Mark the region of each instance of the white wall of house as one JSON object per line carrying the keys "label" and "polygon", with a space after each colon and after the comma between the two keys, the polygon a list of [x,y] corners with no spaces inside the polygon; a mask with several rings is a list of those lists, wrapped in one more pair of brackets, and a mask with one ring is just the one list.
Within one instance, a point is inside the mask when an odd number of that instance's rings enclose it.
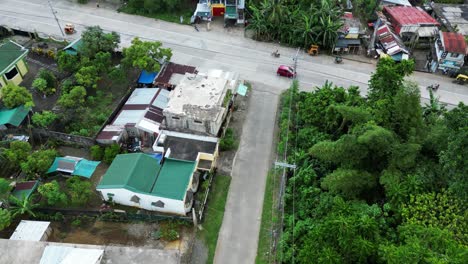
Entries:
{"label": "white wall of house", "polygon": [[[112,201],[118,204],[140,208],[151,211],[156,211],[181,215],[185,215],[191,208],[186,209],[184,203],[186,202],[177,200],[159,197],[147,194],[138,193],[122,188],[118,188],[114,189],[96,189],[101,192],[102,196],[105,201],[110,201],[110,197],[112,197]],[[155,202],[161,201],[165,204],[163,208],[152,205],[152,203],[157,203]],[[136,203],[130,200],[134,195],[138,196],[140,199],[139,203]]]}

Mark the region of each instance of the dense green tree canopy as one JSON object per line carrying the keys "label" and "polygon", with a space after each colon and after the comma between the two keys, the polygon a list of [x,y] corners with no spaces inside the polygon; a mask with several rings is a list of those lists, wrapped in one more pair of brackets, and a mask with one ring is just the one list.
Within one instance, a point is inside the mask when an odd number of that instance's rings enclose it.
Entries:
{"label": "dense green tree canopy", "polygon": [[467,237],[467,211],[468,107],[462,104],[449,112],[438,106],[437,100],[433,100],[429,106],[421,107],[418,84],[405,81],[405,77],[412,72],[413,62],[396,63],[385,59],[380,61],[370,83],[369,98],[361,98],[356,88],[345,89],[328,83],[312,92],[299,92],[297,82],[283,96],[280,117],[280,134],[279,151],[285,151],[285,131],[289,130],[288,137],[288,162],[296,164],[297,168],[289,173],[286,187],[284,224],[279,256],[283,263],[322,263],[465,263],[468,258]]}
{"label": "dense green tree canopy", "polygon": [[4,105],[8,108],[14,108],[19,106],[24,105],[27,107],[31,107],[34,106],[32,95],[25,87],[19,86],[16,85],[10,82],[4,87],[0,90],[1,95],[0,98],[1,98]]}
{"label": "dense green tree canopy", "polygon": [[162,62],[171,60],[172,55],[172,51],[168,48],[163,48],[161,42],[156,42],[142,41],[138,38],[133,38],[131,47],[124,48],[123,53],[124,58],[122,61],[125,65],[134,67],[151,72],[159,72]]}
{"label": "dense green tree canopy", "polygon": [[87,27],[85,31],[83,32],[81,37],[82,39],[82,44],[79,49],[79,53],[84,56],[90,58],[94,58],[98,52],[113,52],[118,46],[120,42],[120,35],[115,32],[106,33],[98,26],[94,26],[90,27]]}

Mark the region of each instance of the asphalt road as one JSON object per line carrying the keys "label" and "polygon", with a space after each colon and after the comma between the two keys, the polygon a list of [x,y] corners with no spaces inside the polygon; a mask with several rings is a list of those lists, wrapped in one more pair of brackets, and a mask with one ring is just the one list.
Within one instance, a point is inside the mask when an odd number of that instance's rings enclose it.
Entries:
{"label": "asphalt road", "polygon": [[[283,47],[270,43],[263,43],[244,38],[242,30],[228,29],[214,26],[210,32],[200,26],[200,32],[195,31],[192,27],[174,24],[147,18],[118,13],[102,4],[100,9],[91,4],[81,6],[74,1],[58,0],[50,0],[61,27],[68,23],[75,24],[79,33],[65,38],[70,40],[76,38],[85,26],[99,25],[102,29],[121,33],[121,47],[128,46],[133,38],[137,36],[142,39],[162,41],[165,46],[173,49],[173,62],[196,66],[201,71],[215,68],[240,73],[241,78],[255,83],[254,88],[240,146],[233,169],[231,185],[214,263],[254,263],[258,241],[258,236],[266,176],[269,166],[278,95],[290,85],[290,80],[275,76],[276,67],[280,64],[292,65],[297,50]],[[300,50],[298,58],[298,79],[303,90],[311,90],[329,80],[335,84],[347,87],[351,85],[359,86],[363,95],[367,93],[367,82],[375,68],[373,64],[361,63],[347,60],[342,64],[336,65],[331,57],[326,56],[310,57]],[[62,38],[60,30],[47,2],[43,0],[0,0],[0,25],[27,31],[37,31],[40,35]],[[434,83],[440,83],[438,94],[440,101],[455,106],[460,100],[468,104],[468,87],[452,84],[451,80],[440,76],[423,73],[415,73],[409,78],[419,82],[421,89],[422,102],[429,98],[425,87]],[[281,58],[273,58],[269,54],[278,49],[281,54]]]}

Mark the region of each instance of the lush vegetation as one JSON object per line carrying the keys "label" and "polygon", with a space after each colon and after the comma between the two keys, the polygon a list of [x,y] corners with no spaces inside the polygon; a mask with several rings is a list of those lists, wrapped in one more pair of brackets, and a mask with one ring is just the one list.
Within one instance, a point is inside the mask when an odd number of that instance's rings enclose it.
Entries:
{"label": "lush vegetation", "polygon": [[129,82],[127,77],[132,73],[134,68],[152,70],[158,70],[162,61],[171,59],[171,49],[163,48],[161,42],[145,42],[135,39],[130,47],[124,49],[123,58],[115,55],[114,51],[120,43],[120,37],[116,32],[106,33],[98,26],[86,28],[82,36],[82,44],[78,49],[78,55],[70,55],[64,52],[58,53],[57,59],[59,70],[74,73],[72,77],[63,81],[61,85],[61,94],[57,104],[61,107],[60,122],[67,133],[90,137],[95,135],[110,115],[117,100],[127,92]]}
{"label": "lush vegetation", "polygon": [[267,178],[265,192],[264,196],[261,223],[261,228],[260,228],[256,261],[257,264],[266,263],[272,263],[273,257],[271,254],[271,246],[273,241],[273,237],[272,230],[276,228],[280,225],[278,210],[277,210],[279,202],[278,197],[280,182],[281,173],[277,173],[280,171],[273,171],[267,174]]}
{"label": "lush vegetation", "polygon": [[171,22],[180,23],[180,16],[183,16],[184,20],[183,23],[186,24],[190,23],[190,18],[194,11],[196,6],[196,2],[187,0],[130,0],[118,10],[124,12],[131,14],[135,14],[144,16],[163,20]]}
{"label": "lush vegetation", "polygon": [[[409,60],[396,65],[392,60],[382,59],[369,83],[370,88],[367,99],[360,97],[357,87],[351,87],[347,90],[327,83],[315,92],[299,92],[297,82],[292,86],[284,98],[280,124],[283,134],[289,129],[289,145],[288,162],[298,165],[296,170],[288,175],[285,198],[284,228],[278,256],[283,263],[308,263],[312,260],[316,263],[466,263],[468,258],[466,206],[467,202],[468,144],[468,107],[462,104],[450,111],[446,111],[433,95],[431,104],[421,107],[419,89],[414,83],[404,81],[404,77],[412,73],[413,65]],[[283,136],[279,148],[283,150],[286,143]],[[291,102],[290,120],[288,111]]]}
{"label": "lush vegetation", "polygon": [[227,128],[225,134],[221,139],[219,145],[221,151],[227,151],[236,149],[238,146],[238,142],[236,138],[234,130],[231,128]]}
{"label": "lush vegetation", "polygon": [[255,39],[265,41],[278,41],[283,44],[306,48],[313,44],[317,44],[326,48],[332,47],[335,42],[338,35],[337,31],[342,27],[342,22],[340,18],[342,14],[342,10],[336,1],[328,0],[313,1],[303,0],[294,0],[290,1],[282,0],[269,1],[265,0],[263,1],[251,1],[249,8],[251,17],[247,28],[253,31]]}
{"label": "lush vegetation", "polygon": [[227,196],[231,179],[229,176],[214,176],[212,187],[205,210],[204,218],[202,225],[203,229],[198,232],[198,237],[203,240],[208,249],[208,258],[207,263],[213,263],[213,260],[216,248],[218,237],[219,231],[221,227],[224,215],[225,204],[227,200]]}
{"label": "lush vegetation", "polygon": [[32,97],[32,94],[25,88],[26,87],[18,86],[10,82],[7,85],[0,90],[0,97],[2,100],[4,106],[8,108],[14,108],[23,105],[27,107],[33,107],[34,105]]}

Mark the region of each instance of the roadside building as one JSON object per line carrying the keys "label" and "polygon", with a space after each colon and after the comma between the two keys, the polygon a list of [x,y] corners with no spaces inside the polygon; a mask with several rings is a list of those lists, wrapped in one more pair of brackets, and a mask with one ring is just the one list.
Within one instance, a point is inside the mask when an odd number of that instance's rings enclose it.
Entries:
{"label": "roadside building", "polygon": [[457,72],[464,64],[465,57],[467,50],[467,46],[463,35],[458,33],[450,32],[439,32],[439,36],[435,42],[431,50],[431,54],[430,69],[433,73],[434,71],[439,70],[446,72],[452,71]]}
{"label": "roadside building", "polygon": [[431,6],[434,13],[433,15],[449,30],[447,31],[456,32],[466,36],[468,35],[468,4],[448,4],[432,3]]}
{"label": "roadside building", "polygon": [[419,7],[403,6],[384,6],[383,12],[391,23],[395,33],[399,35],[404,42],[416,43],[421,40],[425,40],[429,41],[431,37],[438,35],[438,28],[440,23]]}
{"label": "roadside building", "polygon": [[341,53],[347,54],[351,53],[352,54],[359,54],[361,50],[361,37],[360,22],[358,18],[355,18],[351,12],[345,12],[342,18],[343,26],[338,32],[337,40],[333,49],[333,53],[343,54]]}
{"label": "roadside building", "polygon": [[22,82],[24,77],[28,71],[27,65],[25,62],[25,58],[29,50],[15,42],[10,40],[0,45],[0,87],[6,86],[8,82],[18,85]]}
{"label": "roadside building", "polygon": [[410,2],[407,0],[382,0],[380,3],[381,6],[412,6]]}
{"label": "roadside building", "polygon": [[38,241],[46,241],[50,235],[51,231],[50,222],[40,221],[33,221],[21,220],[21,221],[11,236],[9,240],[15,240]]}
{"label": "roadside building", "polygon": [[151,211],[156,211],[180,215],[184,215],[191,210],[193,202],[193,194],[197,191],[199,180],[196,173],[197,161],[187,161],[168,158],[163,158],[160,160],[147,154],[139,153],[132,154],[121,154],[116,157],[96,188],[101,193],[103,200],[113,202],[124,205],[136,207]]}
{"label": "roadside building", "polygon": [[196,74],[185,74],[183,78],[171,93],[167,106],[163,111],[165,119],[166,129],[187,132],[198,133],[206,135],[217,136],[230,108],[231,101],[238,84],[238,75],[228,72],[224,72],[220,70],[212,70],[205,74],[200,73]]}

